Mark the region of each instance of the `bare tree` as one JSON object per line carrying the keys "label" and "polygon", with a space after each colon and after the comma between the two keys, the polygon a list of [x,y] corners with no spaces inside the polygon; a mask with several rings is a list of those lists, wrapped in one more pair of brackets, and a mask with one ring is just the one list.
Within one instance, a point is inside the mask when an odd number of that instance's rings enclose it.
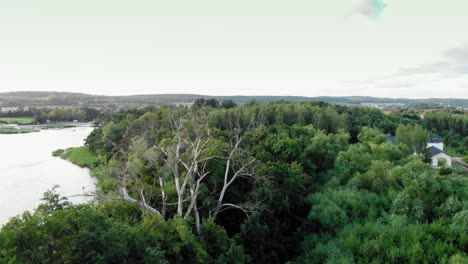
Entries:
{"label": "bare tree", "polygon": [[[206,177],[210,176],[209,161],[221,159],[225,160],[225,169],[222,187],[216,197],[216,207],[209,210],[209,216],[215,219],[222,212],[229,209],[239,209],[246,213],[250,213],[256,209],[256,205],[250,203],[236,204],[225,201],[229,189],[239,178],[255,178],[255,159],[250,157],[241,147],[243,139],[243,134],[239,126],[235,122],[229,121],[231,125],[230,134],[232,138],[228,144],[220,140],[215,140],[209,124],[209,112],[202,110],[193,114],[189,108],[177,108],[171,117],[170,124],[172,137],[161,141],[150,147],[150,143],[141,136],[133,139],[128,150],[124,150],[114,142],[109,142],[118,149],[123,160],[121,170],[116,172],[120,187],[121,199],[137,205],[146,210],[159,215],[165,220],[168,206],[173,205],[177,206],[176,214],[181,217],[186,218],[192,215],[195,220],[196,230],[200,233],[201,218],[198,203],[201,185]],[[152,184],[145,183],[140,176],[142,166],[149,166],[157,172]],[[167,180],[173,180],[177,201],[169,204],[167,193]],[[156,189],[159,189],[161,202],[157,203],[152,200]],[[168,175],[164,178],[163,168],[167,168]],[[129,132],[127,127],[124,136],[135,133]],[[155,208],[154,204],[162,205]]]}
{"label": "bare tree", "polygon": [[[207,155],[211,151],[215,150],[217,146],[212,144],[213,138],[208,122],[208,116],[206,112],[196,115],[190,112],[182,115],[179,110],[171,119],[171,127],[175,142],[167,147],[163,146],[157,146],[165,155],[166,163],[171,169],[173,173],[175,186],[177,194],[177,214],[180,216],[189,215],[196,205],[194,201],[198,194],[197,182],[199,186],[201,180],[209,174],[207,173],[201,173],[200,168],[206,166],[203,164],[216,157]],[[187,190],[190,192],[189,199],[191,202],[184,215],[184,202],[187,197]]]}
{"label": "bare tree", "polygon": [[237,205],[229,203],[224,203],[224,199],[227,191],[232,184],[239,178],[253,178],[255,174],[253,163],[256,162],[254,158],[246,159],[242,157],[242,152],[240,148],[241,143],[243,138],[240,133],[236,133],[235,138],[231,142],[231,146],[228,157],[226,158],[224,178],[223,181],[223,186],[220,193],[218,198],[216,207],[210,211],[210,216],[215,220],[219,213],[229,208],[235,208],[243,210],[244,212],[247,210],[247,206]]}

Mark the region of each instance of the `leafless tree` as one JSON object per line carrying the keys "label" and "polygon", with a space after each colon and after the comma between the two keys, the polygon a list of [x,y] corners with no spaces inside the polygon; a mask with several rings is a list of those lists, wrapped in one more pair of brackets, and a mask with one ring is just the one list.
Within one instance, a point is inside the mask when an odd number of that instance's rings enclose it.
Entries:
{"label": "leafless tree", "polygon": [[[215,195],[216,207],[209,210],[209,216],[215,219],[222,212],[229,209],[239,209],[246,213],[250,213],[255,210],[256,205],[250,203],[236,204],[225,202],[226,195],[235,181],[241,178],[255,178],[255,159],[250,157],[241,147],[243,140],[243,133],[237,124],[231,120],[231,139],[229,144],[214,139],[213,132],[209,125],[209,113],[205,111],[200,111],[195,114],[186,108],[177,108],[171,117],[171,138],[152,146],[142,136],[133,139],[128,150],[124,150],[114,142],[109,142],[119,150],[123,160],[121,169],[116,172],[120,187],[121,199],[137,205],[146,210],[159,215],[164,219],[167,213],[167,207],[173,204],[177,206],[176,214],[181,217],[186,218],[192,215],[195,220],[197,232],[200,232],[201,219],[198,202],[200,192],[200,188],[205,178],[212,175],[208,168],[209,162],[215,159],[225,159],[225,169],[223,183],[219,193]],[[169,203],[166,188],[168,178],[164,177],[162,170],[157,172],[157,178],[150,186],[141,179],[140,172],[143,160],[153,168],[168,168],[170,180],[173,180],[177,199],[176,203]],[[152,202],[154,191],[151,190],[159,188],[161,203]],[[161,207],[154,207],[153,204],[161,204]],[[132,133],[126,131],[124,136]]]}
{"label": "leafless tree", "polygon": [[224,203],[224,200],[226,193],[231,185],[239,178],[251,178],[255,177],[255,173],[253,164],[256,160],[253,158],[247,158],[242,157],[242,150],[239,148],[243,138],[238,131],[235,136],[230,145],[229,155],[226,159],[224,177],[223,182],[223,186],[220,193],[218,198],[216,207],[210,211],[210,216],[215,220],[219,213],[229,208],[235,208],[243,210],[245,212],[248,208],[245,206],[232,204],[230,203]]}

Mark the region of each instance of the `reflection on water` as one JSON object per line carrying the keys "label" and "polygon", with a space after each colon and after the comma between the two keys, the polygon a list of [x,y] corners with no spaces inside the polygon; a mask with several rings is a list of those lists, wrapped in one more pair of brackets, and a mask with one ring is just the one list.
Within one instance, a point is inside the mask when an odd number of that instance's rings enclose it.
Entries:
{"label": "reflection on water", "polygon": [[[0,133],[0,225],[6,223],[10,217],[20,214],[26,210],[34,210],[41,202],[42,194],[55,185],[59,185],[58,192],[65,196],[74,195],[83,193],[83,189],[90,191],[94,190],[95,179],[90,177],[88,169],[81,168],[59,158],[52,156],[51,152],[57,149],[83,145],[85,139],[94,128],[88,127],[80,127],[76,128],[44,130],[37,133],[6,135]],[[84,202],[90,198],[75,197],[70,199],[73,202]]]}

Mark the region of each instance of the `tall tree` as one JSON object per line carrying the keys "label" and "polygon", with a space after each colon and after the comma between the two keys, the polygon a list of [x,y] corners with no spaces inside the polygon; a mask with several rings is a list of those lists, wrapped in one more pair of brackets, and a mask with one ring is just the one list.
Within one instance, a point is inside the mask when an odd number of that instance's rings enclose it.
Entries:
{"label": "tall tree", "polygon": [[[255,176],[254,167],[255,159],[250,157],[241,147],[244,132],[237,126],[231,126],[231,130],[227,132],[226,137],[230,138],[229,144],[219,139],[215,139],[214,132],[209,125],[209,112],[206,108],[196,110],[184,108],[175,108],[169,118],[170,136],[163,138],[159,141],[152,143],[143,136],[133,138],[127,150],[122,146],[112,143],[118,150],[123,161],[118,163],[123,167],[115,171],[114,176],[119,179],[121,197],[125,200],[138,205],[144,209],[166,218],[167,210],[170,200],[169,193],[176,193],[176,215],[186,218],[192,215],[195,220],[196,229],[200,233],[201,219],[199,208],[200,189],[207,176],[217,177],[222,175],[213,175],[209,168],[209,162],[220,162],[224,164],[223,184],[219,193],[212,194],[216,201],[215,207],[209,210],[209,217],[216,219],[219,213],[228,209],[236,208],[248,213],[254,210],[255,205],[250,203],[240,204],[226,203],[225,198],[229,189],[238,179],[247,177],[251,178]],[[127,130],[132,129],[132,125],[128,125],[123,136],[133,134]],[[160,201],[156,202],[154,196],[160,192]],[[153,171],[152,178],[148,176],[148,170]]]}
{"label": "tall tree", "polygon": [[395,134],[396,138],[396,144],[404,144],[411,148],[414,152],[419,154],[424,152],[426,148],[429,137],[429,133],[425,129],[418,125],[408,125],[400,124],[397,129]]}

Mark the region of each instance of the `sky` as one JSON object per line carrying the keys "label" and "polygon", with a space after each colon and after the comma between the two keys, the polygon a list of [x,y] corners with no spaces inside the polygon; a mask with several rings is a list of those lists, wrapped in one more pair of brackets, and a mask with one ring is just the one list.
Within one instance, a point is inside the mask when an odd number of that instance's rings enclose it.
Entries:
{"label": "sky", "polygon": [[134,0],[130,1],[114,0],[0,0],[0,92],[15,91],[61,91],[108,95],[187,93],[220,95],[362,96],[418,98],[468,98],[468,1],[464,0],[279,0],[196,0]]}

